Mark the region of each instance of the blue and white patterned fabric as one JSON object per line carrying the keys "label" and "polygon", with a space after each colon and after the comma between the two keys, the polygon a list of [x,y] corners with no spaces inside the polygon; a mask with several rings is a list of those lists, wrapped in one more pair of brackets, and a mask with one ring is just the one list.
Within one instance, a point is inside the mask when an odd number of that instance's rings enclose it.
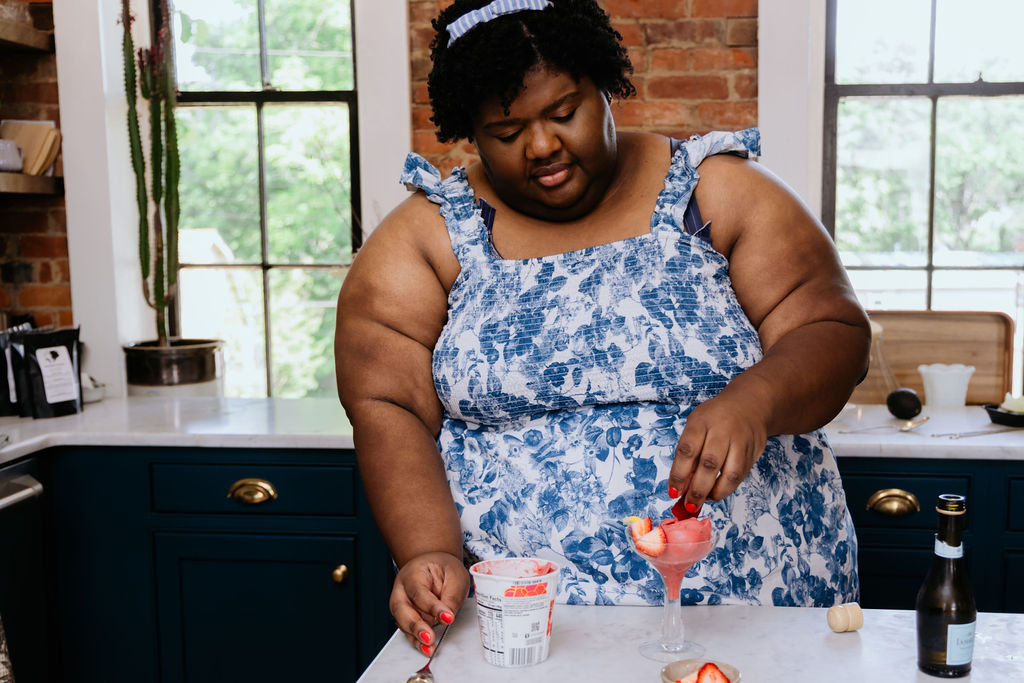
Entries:
{"label": "blue and white patterned fabric", "polygon": [[[494,251],[462,167],[445,179],[419,155],[409,154],[402,180],[440,205],[461,270],[448,296],[449,317],[433,352],[434,386],[447,413],[438,441],[470,554],[482,559],[509,556],[537,556],[561,563],[560,602],[596,604],[661,604],[663,591],[659,576],[628,546],[623,516],[670,517],[667,479],[679,435],[692,408],[719,393],[731,379],[763,357],[759,339],[731,288],[727,260],[705,241],[685,234],[680,222],[698,177],[696,166],[709,154],[759,154],[759,133],[752,129],[734,133],[718,132],[690,139],[676,151],[653,213],[650,234],[567,253],[523,260],[504,260]],[[771,437],[762,456],[733,496],[705,504],[716,535],[716,548],[683,580],[683,604],[727,603],[826,606],[857,599],[856,539],[834,457],[822,431]]]}
{"label": "blue and white patterned fabric", "polygon": [[451,23],[446,29],[449,35],[448,47],[450,46],[459,38],[472,28],[480,24],[485,23],[503,15],[515,13],[526,10],[542,10],[552,5],[549,0],[495,0],[488,5],[466,13]]}

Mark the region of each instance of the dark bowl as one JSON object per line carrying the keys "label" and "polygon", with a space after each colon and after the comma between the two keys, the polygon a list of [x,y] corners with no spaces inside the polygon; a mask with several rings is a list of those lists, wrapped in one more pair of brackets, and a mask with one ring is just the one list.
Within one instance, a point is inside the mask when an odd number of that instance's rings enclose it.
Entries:
{"label": "dark bowl", "polygon": [[1024,413],[1018,413],[1004,410],[1000,408],[998,404],[987,404],[982,407],[984,407],[993,423],[1013,427],[1024,427]]}

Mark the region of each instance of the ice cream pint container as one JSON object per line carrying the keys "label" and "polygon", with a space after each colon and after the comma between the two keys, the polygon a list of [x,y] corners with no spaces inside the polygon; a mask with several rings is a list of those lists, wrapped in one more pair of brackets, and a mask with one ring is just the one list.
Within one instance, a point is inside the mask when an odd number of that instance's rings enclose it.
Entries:
{"label": "ice cream pint container", "polygon": [[501,667],[520,667],[536,664],[545,660],[549,654],[552,616],[560,570],[560,566],[548,560],[537,558],[506,558],[478,562],[469,568],[474,584],[481,641],[487,663]]}

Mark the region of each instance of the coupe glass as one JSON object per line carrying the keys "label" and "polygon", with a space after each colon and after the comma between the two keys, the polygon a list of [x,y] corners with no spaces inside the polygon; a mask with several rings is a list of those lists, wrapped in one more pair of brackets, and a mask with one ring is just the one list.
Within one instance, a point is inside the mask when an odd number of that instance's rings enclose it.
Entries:
{"label": "coupe glass", "polygon": [[680,592],[682,580],[692,565],[706,557],[714,545],[713,538],[703,541],[680,543],[666,543],[664,552],[656,556],[647,555],[637,548],[631,533],[627,529],[626,534],[632,547],[654,567],[664,582],[666,593],[664,605],[661,640],[646,641],[639,646],[640,653],[650,659],[663,662],[670,662],[682,659],[700,657],[705,649],[701,644],[685,640],[681,606]]}

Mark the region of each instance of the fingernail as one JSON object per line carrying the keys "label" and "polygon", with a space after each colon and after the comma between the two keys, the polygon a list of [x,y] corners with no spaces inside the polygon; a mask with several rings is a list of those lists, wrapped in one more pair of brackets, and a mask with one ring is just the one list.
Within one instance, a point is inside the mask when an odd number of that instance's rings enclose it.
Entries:
{"label": "fingernail", "polygon": [[420,648],[424,655],[430,656],[430,647],[427,645],[422,645]]}
{"label": "fingernail", "polygon": [[449,612],[445,611],[440,614],[440,620],[447,624],[451,624],[454,620],[454,615]]}
{"label": "fingernail", "polygon": [[687,512],[693,513],[697,512],[698,508],[695,504],[691,502],[687,502],[684,506]]}
{"label": "fingernail", "polygon": [[429,644],[432,640],[433,634],[430,630],[425,630],[420,633],[420,638],[423,642]]}
{"label": "fingernail", "polygon": [[678,490],[675,488],[670,486],[668,489],[668,493],[671,498],[676,498],[680,495],[679,494]]}

